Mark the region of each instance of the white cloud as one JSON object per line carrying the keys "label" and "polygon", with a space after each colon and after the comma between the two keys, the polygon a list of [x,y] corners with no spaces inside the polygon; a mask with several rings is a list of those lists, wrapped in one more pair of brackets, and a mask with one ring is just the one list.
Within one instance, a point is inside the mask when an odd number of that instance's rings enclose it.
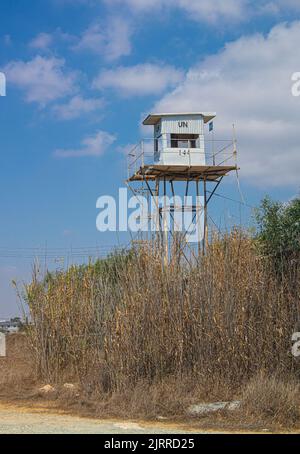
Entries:
{"label": "white cloud", "polygon": [[67,102],[69,103],[54,106],[53,109],[54,113],[60,118],[64,120],[69,120],[74,119],[79,117],[83,114],[87,114],[102,108],[104,105],[104,100],[102,99],[88,98],[84,98],[80,95],[76,95]]}
{"label": "white cloud", "polygon": [[133,13],[156,13],[163,14],[166,9],[179,9],[187,14],[190,19],[197,21],[215,24],[226,21],[226,23],[237,22],[246,22],[260,15],[274,15],[300,11],[300,5],[299,0],[205,0],[115,0],[103,0],[110,8],[117,8],[125,4]]}
{"label": "white cloud", "polygon": [[298,0],[273,0],[266,2],[268,3],[277,5],[280,8],[278,9],[282,9],[286,10],[287,8],[291,10],[300,10],[300,4]]}
{"label": "white cloud", "polygon": [[252,184],[271,185],[299,185],[300,166],[299,137],[300,100],[291,95],[291,76],[295,71],[299,71],[300,49],[297,44],[300,40],[300,21],[290,25],[281,24],[273,28],[266,37],[259,34],[242,38],[229,44],[218,54],[205,59],[189,71],[183,83],[179,84],[174,90],[163,97],[152,110],[165,112],[184,111],[217,111],[216,132],[222,139],[230,136],[232,122],[236,124],[239,141],[239,157],[242,173]]}
{"label": "white cloud", "polygon": [[51,45],[53,41],[53,37],[51,34],[47,33],[39,33],[29,44],[29,45],[31,48],[43,50],[48,49],[50,45]]}
{"label": "white cloud", "polygon": [[54,156],[60,158],[85,157],[87,156],[98,157],[104,154],[109,147],[116,141],[116,137],[108,132],[99,130],[95,135],[87,137],[82,140],[81,147],[78,149],[58,149],[54,152]]}
{"label": "white cloud", "polygon": [[166,9],[175,8],[180,9],[187,13],[194,20],[198,20],[210,22],[214,22],[218,20],[242,20],[248,5],[248,0],[200,0],[137,0],[104,0],[109,7],[118,6],[126,4],[132,11],[138,12],[156,12]]}
{"label": "white cloud", "polygon": [[127,21],[120,17],[112,17],[107,19],[105,23],[94,23],[83,33],[78,43],[73,48],[73,50],[80,51],[89,51],[102,56],[109,62],[114,61],[123,56],[128,56],[131,52],[131,36],[133,32],[131,27]]}
{"label": "white cloud", "polygon": [[177,6],[187,12],[193,20],[198,20],[210,22],[215,22],[219,20],[225,20],[238,21],[243,19],[244,13],[246,9],[247,4],[247,0],[213,0],[215,1],[207,0],[176,0]]}
{"label": "white cloud", "polygon": [[184,79],[183,73],[179,70],[171,66],[154,64],[141,64],[136,66],[126,67],[122,66],[112,70],[106,70],[100,73],[93,83],[93,87],[101,90],[109,88],[115,90],[120,94],[124,96],[136,96],[160,94],[168,88],[174,86]]}
{"label": "white cloud", "polygon": [[254,0],[249,2],[248,9],[252,16],[258,15],[273,16],[277,16],[281,15],[282,18],[286,14],[294,13],[300,11],[300,4],[298,0],[262,0],[255,6]]}
{"label": "white cloud", "polygon": [[52,57],[48,58],[37,56],[28,62],[20,61],[12,61],[5,66],[4,71],[7,77],[7,82],[15,85],[25,91],[25,98],[27,102],[36,102],[43,106],[50,102],[64,97],[73,93],[75,89],[76,76],[76,72],[67,72],[65,66],[65,60]]}

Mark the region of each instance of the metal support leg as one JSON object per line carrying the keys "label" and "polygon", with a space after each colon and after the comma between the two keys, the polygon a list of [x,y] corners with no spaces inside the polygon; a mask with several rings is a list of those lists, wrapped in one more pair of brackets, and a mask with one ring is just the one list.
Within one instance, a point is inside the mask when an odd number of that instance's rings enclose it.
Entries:
{"label": "metal support leg", "polygon": [[207,193],[206,178],[204,178],[203,187],[204,185],[204,230],[203,247],[203,251],[204,255],[206,253],[208,237],[207,215],[207,204],[208,206],[207,199]]}
{"label": "metal support leg", "polygon": [[164,238],[164,264],[166,268],[168,265],[168,234],[167,215],[167,203],[166,198],[167,194],[166,185],[166,178],[164,178],[164,214],[163,218]]}
{"label": "metal support leg", "polygon": [[196,183],[196,191],[197,199],[196,208],[197,218],[198,236],[198,258],[200,257],[201,253],[201,240],[202,242],[201,233],[201,215],[199,203],[200,201],[199,184],[199,180],[197,180]]}

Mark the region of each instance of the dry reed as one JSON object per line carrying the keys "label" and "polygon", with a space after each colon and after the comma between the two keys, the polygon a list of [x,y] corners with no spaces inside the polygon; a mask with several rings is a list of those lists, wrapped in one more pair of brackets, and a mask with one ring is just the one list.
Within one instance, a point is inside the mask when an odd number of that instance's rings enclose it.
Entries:
{"label": "dry reed", "polygon": [[181,377],[193,384],[189,389],[201,385],[209,394],[215,387],[237,390],[262,369],[271,374],[294,376],[299,372],[299,367],[290,353],[291,338],[299,319],[299,277],[294,276],[292,285],[288,276],[278,279],[268,261],[258,255],[253,240],[241,232],[234,232],[227,236],[214,240],[199,264],[192,267],[174,262],[167,268],[162,266],[160,255],[154,252],[142,251],[108,260],[105,267],[91,264],[85,267],[72,267],[66,272],[57,273],[40,280],[34,272],[33,281],[25,289],[25,299],[29,306],[32,322],[29,334],[40,373],[46,380],[59,382],[67,374],[80,382],[86,393],[124,393],[145,381],[150,385],[175,377]]}

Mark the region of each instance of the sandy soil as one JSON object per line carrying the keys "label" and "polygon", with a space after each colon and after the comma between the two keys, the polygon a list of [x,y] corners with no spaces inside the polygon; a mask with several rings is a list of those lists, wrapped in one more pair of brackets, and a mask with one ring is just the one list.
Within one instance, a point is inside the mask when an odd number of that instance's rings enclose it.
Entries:
{"label": "sandy soil", "polygon": [[201,431],[189,430],[185,427],[180,425],[158,424],[132,421],[102,420],[83,418],[66,414],[62,412],[55,412],[45,408],[28,408],[21,406],[15,406],[10,404],[0,403],[0,434],[180,434],[209,433]]}

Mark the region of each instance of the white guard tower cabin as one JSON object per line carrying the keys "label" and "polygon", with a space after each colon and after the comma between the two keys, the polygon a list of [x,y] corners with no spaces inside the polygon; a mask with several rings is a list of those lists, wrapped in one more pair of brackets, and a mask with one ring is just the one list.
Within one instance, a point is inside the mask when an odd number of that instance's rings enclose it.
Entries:
{"label": "white guard tower cabin", "polygon": [[152,125],[154,128],[154,162],[163,165],[196,166],[201,166],[205,165],[204,130],[204,125],[215,118],[216,113],[185,113],[181,114],[159,114],[149,115],[143,122],[144,125]]}
{"label": "white guard tower cabin", "polygon": [[[141,140],[128,154],[128,176],[127,183],[136,195],[146,192],[152,196],[165,196],[169,193],[175,197],[175,182],[180,181],[185,183],[184,195],[188,196],[192,183],[195,183],[195,192],[198,197],[202,196],[204,201],[202,205],[189,207],[193,212],[195,217],[201,223],[204,217],[204,232],[202,244],[202,250],[204,251],[208,235],[207,206],[224,177],[232,171],[238,170],[236,162],[237,153],[235,136],[232,140],[214,140],[213,121],[217,114],[212,112],[192,112],[188,113],[157,113],[148,115],[143,122],[144,125],[153,127],[153,138]],[[169,255],[168,250],[171,236],[174,238],[174,232],[170,231],[167,238],[166,231],[161,236],[166,251],[165,261]],[[163,182],[163,194],[159,189]],[[208,184],[213,184],[212,188],[208,191]],[[203,183],[203,190],[200,191],[200,183]],[[138,182],[142,188],[134,185]],[[163,209],[160,209],[160,216],[162,216]],[[170,190],[166,190],[169,184]]]}

